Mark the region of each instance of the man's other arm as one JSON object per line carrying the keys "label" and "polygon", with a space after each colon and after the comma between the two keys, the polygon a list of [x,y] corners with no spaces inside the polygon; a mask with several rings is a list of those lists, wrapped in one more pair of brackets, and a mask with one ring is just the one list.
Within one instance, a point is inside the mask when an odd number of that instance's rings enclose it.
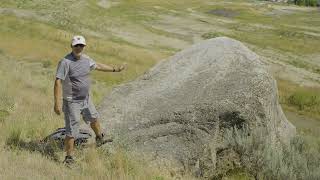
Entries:
{"label": "man's other arm", "polygon": [[54,110],[56,114],[60,115],[62,111],[62,104],[61,100],[62,94],[62,86],[61,79],[57,78],[56,79],[54,85]]}
{"label": "man's other arm", "polygon": [[108,72],[119,72],[125,69],[126,68],[126,64],[124,64],[118,67],[116,67],[104,64],[98,63],[96,63],[96,67],[95,69],[99,71]]}

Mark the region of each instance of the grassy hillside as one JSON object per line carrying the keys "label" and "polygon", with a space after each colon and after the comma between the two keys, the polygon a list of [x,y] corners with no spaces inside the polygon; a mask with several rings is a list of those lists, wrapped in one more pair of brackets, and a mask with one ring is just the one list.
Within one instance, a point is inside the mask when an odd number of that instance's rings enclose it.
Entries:
{"label": "grassy hillside", "polygon": [[[0,3],[0,97],[1,101],[0,106],[0,179],[15,179],[19,177],[26,179],[33,176],[37,179],[52,179],[52,177],[79,178],[92,177],[98,179],[106,176],[112,179],[165,179],[157,169],[142,173],[144,167],[122,152],[112,155],[96,149],[89,149],[77,152],[81,169],[68,171],[59,163],[53,161],[37,152],[31,152],[27,149],[19,149],[19,143],[40,140],[57,128],[63,126],[63,118],[53,114],[53,82],[57,63],[70,50],[69,46],[71,37],[76,34],[83,34],[89,42],[85,52],[97,61],[108,64],[128,63],[128,70],[122,73],[109,73],[93,72],[93,93],[96,104],[100,102],[105,94],[115,85],[131,80],[142,74],[159,61],[192,44],[208,38],[219,36],[228,36],[243,42],[255,52],[260,55],[278,81],[280,101],[285,109],[320,119],[320,60],[320,54],[318,50],[320,46],[320,17],[316,8],[307,8],[284,4],[273,4],[262,1],[246,0],[227,1],[217,0],[208,0],[158,1],[152,0],[70,0],[66,1],[58,0],[53,1],[39,0],[11,0]],[[16,146],[7,149],[8,142]],[[57,151],[59,157],[63,158],[63,152]],[[98,163],[98,167],[93,167],[94,162]]]}

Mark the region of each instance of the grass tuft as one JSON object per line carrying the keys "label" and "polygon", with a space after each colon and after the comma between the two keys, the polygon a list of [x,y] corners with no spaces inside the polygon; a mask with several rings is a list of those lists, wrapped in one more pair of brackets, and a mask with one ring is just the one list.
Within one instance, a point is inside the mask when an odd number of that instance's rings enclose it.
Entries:
{"label": "grass tuft", "polygon": [[21,137],[22,129],[18,127],[14,127],[16,128],[12,128],[6,140],[6,144],[10,147],[17,147],[19,146],[21,141]]}
{"label": "grass tuft", "polygon": [[209,39],[218,37],[225,36],[223,33],[217,32],[210,32],[202,34],[201,38],[202,37],[204,39]]}

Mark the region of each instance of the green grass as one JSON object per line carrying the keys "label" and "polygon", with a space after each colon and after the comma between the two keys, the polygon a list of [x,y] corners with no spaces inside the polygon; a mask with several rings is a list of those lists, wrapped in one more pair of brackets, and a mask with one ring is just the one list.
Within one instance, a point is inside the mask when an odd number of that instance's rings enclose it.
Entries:
{"label": "green grass", "polygon": [[312,90],[302,89],[298,89],[289,96],[287,100],[289,104],[295,106],[300,110],[306,110],[315,109],[315,111],[318,111],[320,106],[320,95],[319,90]]}
{"label": "green grass", "polygon": [[[305,27],[317,29],[320,25],[320,17],[316,15],[317,11],[302,12],[298,11],[291,14],[285,14],[278,17],[266,14],[274,9],[267,6],[269,4],[256,4],[254,3],[245,5],[236,3],[229,7],[223,6],[210,6],[199,9],[203,12],[208,12],[212,10],[222,10],[228,13],[228,11],[237,14],[233,17],[225,18],[226,19],[234,20],[234,23],[226,24],[226,26],[233,31],[225,35],[247,43],[255,45],[261,48],[271,48],[280,50],[284,52],[290,52],[296,54],[303,55],[317,53],[320,40],[320,36],[314,36],[306,34],[302,31],[306,31]],[[266,25],[272,28],[271,29],[267,28],[251,26],[254,24]],[[222,17],[211,14],[212,17]],[[316,33],[319,33],[318,29]]]}
{"label": "green grass", "polygon": [[317,6],[318,4],[318,0],[292,0],[288,2],[293,3],[300,6]]}
{"label": "green grass", "polygon": [[320,117],[320,93],[319,88],[307,87],[301,87],[288,81],[279,79],[278,82],[278,86],[280,102],[283,108],[290,111],[294,111],[300,114],[301,114],[319,119]]}
{"label": "green grass", "polygon": [[206,39],[217,38],[215,37],[225,36],[223,33],[215,32],[209,32],[204,34],[203,33],[202,38]]}
{"label": "green grass", "polygon": [[308,64],[300,60],[292,60],[288,63],[296,67],[301,68],[307,69],[308,68]]}
{"label": "green grass", "polygon": [[[8,54],[14,57],[21,58],[25,60],[36,62],[42,62],[43,66],[50,66],[53,68],[57,63],[65,54],[70,52],[69,43],[69,39],[73,36],[69,32],[51,27],[45,24],[28,20],[22,20],[12,16],[0,16],[0,20],[5,24],[0,30],[0,37],[4,40],[0,44],[0,48],[3,49],[3,53]],[[128,65],[129,69],[124,73],[120,74],[112,74],[107,76],[103,73],[94,73],[94,78],[100,81],[107,82],[111,85],[117,84],[125,80],[129,80],[143,73],[151,66],[161,59],[166,56],[167,52],[156,52],[153,50],[147,50],[140,47],[131,46],[127,44],[100,39],[95,37],[87,36],[89,45],[88,45],[87,50],[88,54],[98,62],[110,64],[121,64],[125,61]]]}
{"label": "green grass", "polygon": [[[267,29],[261,29],[254,27],[248,27],[245,22],[242,24],[238,24],[228,25],[229,29],[233,31],[232,33],[224,33],[208,32],[203,34],[203,38],[207,39],[223,35],[233,38],[245,43],[252,44],[262,49],[274,49],[279,50],[283,52],[288,52],[293,53],[297,55],[306,55],[318,53],[318,49],[320,38],[313,36],[304,34],[299,32],[295,32],[295,31],[289,28],[279,27],[273,30]],[[297,65],[295,60],[292,64]],[[305,64],[303,68],[307,67]],[[307,42],[308,46],[305,45]],[[318,71],[316,69],[314,71]]]}
{"label": "green grass", "polygon": [[313,65],[303,61],[304,60],[298,59],[294,59],[290,61],[289,60],[289,64],[290,64],[298,68],[301,68],[309,70],[310,72],[314,72],[315,73],[320,74],[320,67],[317,65]]}

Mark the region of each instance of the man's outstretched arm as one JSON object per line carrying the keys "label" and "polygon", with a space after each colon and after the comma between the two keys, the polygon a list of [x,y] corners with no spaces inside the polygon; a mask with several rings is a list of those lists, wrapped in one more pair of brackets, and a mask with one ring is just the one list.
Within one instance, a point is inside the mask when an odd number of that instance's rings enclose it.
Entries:
{"label": "man's outstretched arm", "polygon": [[126,68],[126,64],[124,64],[120,66],[116,67],[112,66],[99,63],[96,63],[96,67],[95,69],[99,71],[108,72],[119,72],[125,69]]}
{"label": "man's outstretched arm", "polygon": [[60,115],[62,111],[62,101],[61,103],[62,89],[61,80],[58,78],[56,78],[54,85],[54,110],[56,114]]}

